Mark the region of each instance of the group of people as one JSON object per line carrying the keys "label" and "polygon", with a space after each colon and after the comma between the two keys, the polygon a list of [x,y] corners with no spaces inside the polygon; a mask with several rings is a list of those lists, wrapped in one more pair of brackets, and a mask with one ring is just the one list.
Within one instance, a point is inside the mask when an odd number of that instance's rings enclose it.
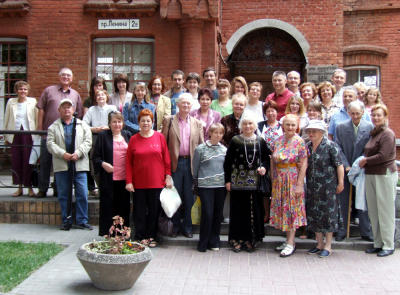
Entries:
{"label": "group of people", "polygon": [[[395,134],[388,127],[388,110],[382,102],[379,90],[373,87],[366,89],[365,85],[345,86],[346,72],[338,68],[333,74],[332,83],[326,80],[317,86],[309,82],[301,83],[300,74],[294,71],[287,74],[278,70],[272,74],[273,91],[263,102],[261,82],[248,83],[240,75],[232,80],[218,79],[214,68],[207,68],[202,74],[206,88],[200,88],[201,80],[199,73],[189,73],[186,77],[180,69],[171,73],[172,88],[166,92],[164,79],[156,74],[148,84],[139,81],[130,93],[128,77],[123,73],[114,78],[114,94],[109,96],[105,81],[99,77],[93,78],[90,87],[90,97],[82,104],[79,94],[70,87],[73,78],[71,69],[63,68],[60,72],[60,84],[45,89],[37,104],[26,96],[30,85],[23,81],[16,84],[18,98],[9,100],[6,110],[6,129],[23,130],[48,130],[47,138],[42,136],[40,180],[38,197],[45,197],[49,182],[49,169],[53,162],[57,194],[62,210],[62,230],[69,230],[72,226],[70,202],[72,186],[74,182],[77,211],[76,220],[78,227],[92,229],[88,222],[87,209],[88,190],[93,191],[96,181],[100,191],[99,235],[107,235],[113,216],[120,215],[130,225],[131,205],[130,193],[133,193],[133,220],[136,240],[150,247],[158,246],[158,219],[161,213],[160,194],[163,188],[175,186],[183,203],[172,219],[173,225],[172,236],[182,235],[193,238],[191,212],[195,198],[194,185],[201,201],[201,218],[198,251],[220,250],[220,230],[224,207],[229,205],[229,242],[233,251],[253,251],[263,239],[265,221],[286,233],[286,241],[276,248],[282,258],[290,256],[296,251],[295,238],[296,230],[315,234],[317,245],[307,252],[325,258],[332,253],[331,242],[335,232],[337,241],[343,240],[348,233],[351,216],[359,221],[361,238],[374,242],[374,247],[366,251],[384,257],[394,252],[394,202],[397,179]],[[28,144],[33,142],[29,135],[17,135],[7,141],[13,144],[13,167],[21,179],[13,179],[21,186],[14,196],[22,195],[22,185],[29,187],[29,195],[34,196],[25,167],[31,150],[17,147],[22,142]],[[352,195],[356,193],[356,209],[350,214]],[[358,184],[353,191],[352,186],[355,178]]]}

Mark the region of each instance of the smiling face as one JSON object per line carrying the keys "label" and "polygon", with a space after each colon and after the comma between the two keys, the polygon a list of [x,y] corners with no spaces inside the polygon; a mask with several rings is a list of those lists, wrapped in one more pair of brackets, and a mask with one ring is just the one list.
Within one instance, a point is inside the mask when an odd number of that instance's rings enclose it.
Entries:
{"label": "smiling face", "polygon": [[120,118],[114,117],[113,116],[110,122],[109,126],[113,134],[117,134],[121,133],[121,131],[123,127],[123,122]]}
{"label": "smiling face", "polygon": [[351,102],[357,99],[357,96],[353,91],[349,90],[345,90],[343,93],[343,104],[346,109],[347,107],[347,105]]}
{"label": "smiling face", "polygon": [[300,103],[295,99],[293,99],[290,103],[289,105],[290,113],[297,114],[298,114],[298,113],[300,109]]}
{"label": "smiling face", "polygon": [[26,85],[23,85],[19,87],[17,91],[18,98],[23,100],[26,99],[26,98],[28,94],[29,89],[28,88]]}
{"label": "smiling face", "polygon": [[186,86],[190,93],[191,92],[197,92],[197,91],[199,87],[199,83],[194,79],[192,79],[187,81]]}
{"label": "smiling face", "polygon": [[69,69],[62,69],[59,75],[60,77],[60,82],[62,86],[67,87],[72,83],[73,77],[72,71]]}
{"label": "smiling face", "polygon": [[266,109],[266,113],[265,114],[267,118],[267,121],[271,123],[271,122],[275,122],[277,118],[277,110],[275,108],[271,107],[270,107]]}
{"label": "smiling face", "polygon": [[221,129],[217,129],[215,130],[209,134],[210,138],[210,141],[214,144],[215,144],[221,141],[223,137],[224,133]]}
{"label": "smiling face", "polygon": [[291,136],[295,135],[298,125],[296,118],[286,117],[283,122],[283,127],[285,134],[287,137],[291,137]]}
{"label": "smiling face", "polygon": [[375,109],[371,114],[371,119],[374,126],[381,126],[385,124],[387,119],[385,114],[383,110],[384,109],[379,108],[377,109]]}
{"label": "smiling face", "polygon": [[346,76],[344,72],[338,71],[337,73],[336,71],[332,77],[332,81],[337,89],[339,89],[343,86],[346,81]]}
{"label": "smiling face", "polygon": [[236,117],[240,117],[245,109],[246,103],[244,99],[238,98],[240,99],[235,99],[232,103],[233,112],[235,116]]}
{"label": "smiling face", "polygon": [[314,120],[321,119],[322,115],[320,112],[315,109],[311,107],[308,110],[307,115],[310,120]]}
{"label": "smiling face", "polygon": [[287,83],[286,77],[282,75],[277,75],[273,77],[272,80],[273,87],[277,93],[280,93],[284,91],[286,86],[286,81]]}
{"label": "smiling face", "polygon": [[146,88],[143,86],[139,85],[135,87],[134,92],[135,95],[137,99],[141,101],[142,100],[143,100],[146,94]]}
{"label": "smiling face", "polygon": [[225,97],[229,96],[229,88],[226,86],[220,86],[218,89],[219,97],[225,98]]}
{"label": "smiling face", "polygon": [[256,127],[253,121],[249,120],[244,120],[242,123],[242,132],[245,136],[249,137],[255,133]]}
{"label": "smiling face", "polygon": [[301,89],[301,97],[305,100],[303,101],[308,101],[312,100],[313,96],[313,91],[311,86],[306,86]]}
{"label": "smiling face", "polygon": [[289,87],[295,89],[299,86],[300,82],[300,77],[298,73],[294,72],[289,72],[287,76],[287,82]]}
{"label": "smiling face", "polygon": [[200,97],[199,101],[201,109],[205,111],[206,110],[208,110],[212,102],[212,99],[207,95],[209,94],[204,94]]}
{"label": "smiling face", "polygon": [[204,73],[204,79],[206,83],[207,87],[213,89],[215,87],[216,83],[216,76],[214,72],[215,71],[206,71],[208,72]]}
{"label": "smiling face", "polygon": [[333,93],[331,87],[327,86],[321,89],[321,97],[323,102],[326,102],[331,100],[333,96]]}
{"label": "smiling face", "polygon": [[126,92],[127,83],[124,81],[121,80],[117,82],[117,87],[120,93],[121,92]]}
{"label": "smiling face", "polygon": [[101,91],[96,92],[96,101],[99,106],[102,106],[106,104],[107,98],[107,97],[104,91],[100,90]]}
{"label": "smiling face", "polygon": [[153,124],[152,120],[150,116],[141,116],[139,123],[140,130],[144,132],[149,132],[152,128]]}
{"label": "smiling face", "polygon": [[249,94],[249,98],[255,100],[259,100],[259,99],[261,95],[261,89],[258,85],[254,85],[250,87]]}
{"label": "smiling face", "polygon": [[234,94],[243,93],[244,95],[245,89],[241,82],[237,81],[236,81],[234,85]]}
{"label": "smiling face", "polygon": [[98,83],[94,85],[94,93],[95,93],[99,90],[103,90],[103,83]]}
{"label": "smiling face", "polygon": [[179,101],[177,104],[179,108],[179,111],[180,113],[185,115],[189,114],[191,107],[191,100],[189,98],[185,97],[181,97],[180,96]]}
{"label": "smiling face", "polygon": [[373,90],[370,90],[368,93],[367,97],[367,101],[369,105],[374,105],[376,102],[378,96],[378,92]]}
{"label": "smiling face", "polygon": [[152,86],[152,92],[153,96],[155,94],[161,94],[162,88],[162,83],[160,79],[154,79]]}
{"label": "smiling face", "polygon": [[67,103],[63,103],[59,108],[60,117],[63,121],[67,121],[73,118],[74,109],[72,105],[70,103],[66,102]]}

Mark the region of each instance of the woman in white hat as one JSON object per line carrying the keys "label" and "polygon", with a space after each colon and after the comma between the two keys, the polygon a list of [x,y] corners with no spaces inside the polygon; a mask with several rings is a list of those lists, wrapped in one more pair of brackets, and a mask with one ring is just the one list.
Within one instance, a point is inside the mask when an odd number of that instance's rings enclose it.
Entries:
{"label": "woman in white hat", "polygon": [[339,152],[335,144],[324,136],[326,129],[324,122],[321,120],[311,120],[306,128],[307,134],[310,140],[307,144],[308,154],[309,154],[306,175],[307,194],[306,203],[306,212],[308,228],[316,234],[317,245],[308,251],[309,254],[318,254],[320,258],[327,257],[332,253],[331,244],[333,233],[338,230],[340,220],[339,213],[339,204],[336,195],[342,191],[344,187],[343,183],[344,169],[340,159]]}

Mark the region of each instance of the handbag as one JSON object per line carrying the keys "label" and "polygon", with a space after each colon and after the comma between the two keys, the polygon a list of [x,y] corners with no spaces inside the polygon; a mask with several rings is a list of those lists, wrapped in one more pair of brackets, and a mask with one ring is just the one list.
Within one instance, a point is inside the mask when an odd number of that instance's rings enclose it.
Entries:
{"label": "handbag", "polygon": [[158,221],[158,229],[161,234],[162,235],[167,236],[171,236],[173,232],[173,224],[171,218],[169,218],[163,213],[161,214],[160,215]]}
{"label": "handbag", "polygon": [[[263,194],[265,194],[268,196],[270,195],[271,191],[271,181],[269,177],[267,172],[263,175],[258,174],[258,181],[257,190]],[[261,167],[261,152],[260,139],[258,139],[259,157],[259,167]]]}
{"label": "handbag", "polygon": [[32,187],[38,187],[39,177],[38,166],[36,165],[32,165],[31,180]]}

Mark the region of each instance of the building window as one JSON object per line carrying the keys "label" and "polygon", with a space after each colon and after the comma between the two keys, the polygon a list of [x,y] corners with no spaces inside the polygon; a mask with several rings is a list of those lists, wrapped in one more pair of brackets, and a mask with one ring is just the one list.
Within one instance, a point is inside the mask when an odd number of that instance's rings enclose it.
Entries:
{"label": "building window", "polygon": [[14,91],[14,85],[18,80],[27,80],[27,68],[26,64],[27,58],[26,41],[25,39],[9,38],[0,38],[0,110],[1,121],[3,121],[3,117],[7,101],[10,97],[14,97],[17,95]]}
{"label": "building window", "polygon": [[131,85],[133,85],[137,82],[148,82],[154,74],[153,47],[154,40],[149,38],[98,38],[93,41],[94,47],[94,60],[93,64],[94,66],[92,74],[104,78],[106,81],[109,93],[113,93],[113,80],[116,75],[122,73],[127,74]]}
{"label": "building window", "polygon": [[379,88],[380,84],[380,74],[379,67],[375,66],[353,66],[351,67],[346,67],[345,70],[347,74],[346,84],[352,85],[357,82],[363,82],[369,87],[373,86]]}

